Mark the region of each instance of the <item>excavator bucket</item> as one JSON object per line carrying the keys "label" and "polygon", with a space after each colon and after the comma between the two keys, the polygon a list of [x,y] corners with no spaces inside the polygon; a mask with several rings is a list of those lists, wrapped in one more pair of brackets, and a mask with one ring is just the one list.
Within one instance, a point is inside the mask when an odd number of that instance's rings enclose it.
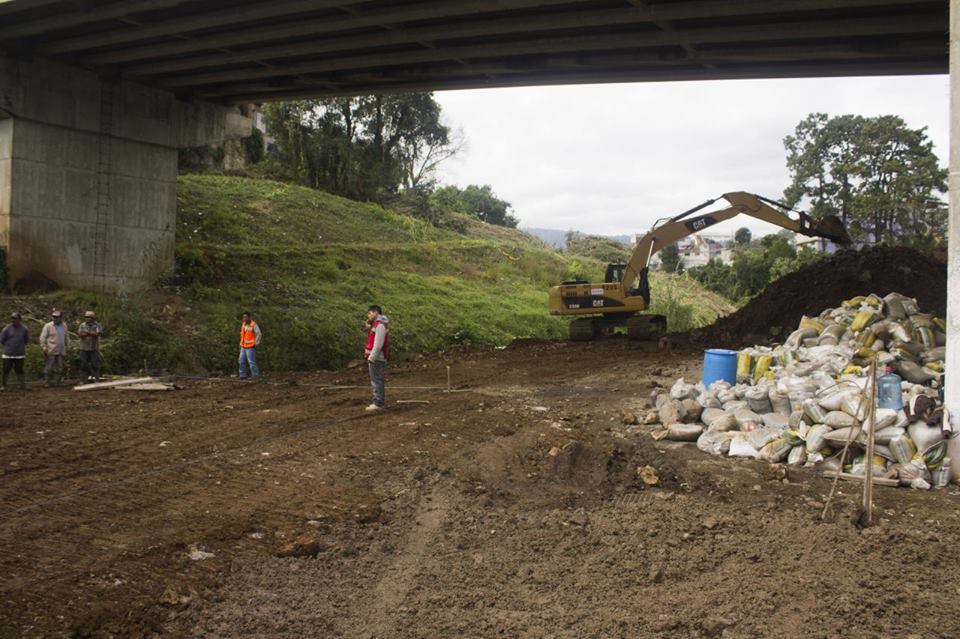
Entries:
{"label": "excavator bucket", "polygon": [[838,216],[829,215],[819,219],[812,220],[810,229],[813,234],[830,240],[838,244],[846,245],[852,243],[844,225]]}

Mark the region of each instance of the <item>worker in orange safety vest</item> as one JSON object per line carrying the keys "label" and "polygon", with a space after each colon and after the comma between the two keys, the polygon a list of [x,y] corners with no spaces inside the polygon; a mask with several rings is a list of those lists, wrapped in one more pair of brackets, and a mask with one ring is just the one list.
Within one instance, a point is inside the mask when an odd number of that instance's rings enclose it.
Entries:
{"label": "worker in orange safety vest", "polygon": [[252,318],[249,312],[242,313],[242,323],[240,329],[239,377],[242,380],[248,379],[247,374],[247,368],[249,367],[250,379],[256,381],[259,377],[259,370],[256,361],[256,347],[261,343],[262,335],[260,328]]}

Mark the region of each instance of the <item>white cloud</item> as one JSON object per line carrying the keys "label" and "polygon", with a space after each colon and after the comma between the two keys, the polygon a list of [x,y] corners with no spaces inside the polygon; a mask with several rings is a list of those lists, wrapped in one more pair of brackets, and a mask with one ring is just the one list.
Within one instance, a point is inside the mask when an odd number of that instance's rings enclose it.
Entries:
{"label": "white cloud", "polygon": [[[891,114],[901,116],[911,128],[926,127],[943,166],[949,159],[949,76],[935,76],[595,85],[437,92],[448,123],[463,130],[468,146],[464,156],[443,166],[440,180],[453,184],[490,184],[498,196],[512,203],[521,225],[609,234],[633,233],[649,227],[657,218],[673,215],[727,191],[744,190],[779,199],[789,180],[782,141],[811,112],[873,116]],[[716,229],[723,234],[745,225],[758,235],[779,229],[751,219],[735,218]]]}

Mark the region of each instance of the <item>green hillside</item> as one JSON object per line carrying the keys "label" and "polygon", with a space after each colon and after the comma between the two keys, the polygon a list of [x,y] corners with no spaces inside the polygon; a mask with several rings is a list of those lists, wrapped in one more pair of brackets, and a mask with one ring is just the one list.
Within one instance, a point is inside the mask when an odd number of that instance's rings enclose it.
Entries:
{"label": "green hillside", "polygon": [[[457,342],[504,345],[516,337],[566,338],[566,321],[546,314],[548,287],[572,276],[601,277],[602,264],[592,257],[563,254],[521,231],[485,224],[464,216],[445,214],[443,227],[375,205],[355,202],[307,188],[265,180],[207,175],[184,175],[178,179],[177,266],[155,290],[129,297],[65,291],[40,296],[7,298],[6,304],[27,310],[29,327],[38,330],[47,308],[58,305],[76,319],[85,308],[94,308],[112,334],[103,347],[106,362],[114,371],[142,368],[186,371],[234,369],[239,313],[250,309],[265,332],[259,359],[267,370],[336,368],[360,356],[364,338],[363,321],[368,304],[380,304],[392,321],[393,356],[402,358],[443,349]],[[686,278],[653,278],[655,312],[670,311],[672,329],[707,324],[733,308]]]}

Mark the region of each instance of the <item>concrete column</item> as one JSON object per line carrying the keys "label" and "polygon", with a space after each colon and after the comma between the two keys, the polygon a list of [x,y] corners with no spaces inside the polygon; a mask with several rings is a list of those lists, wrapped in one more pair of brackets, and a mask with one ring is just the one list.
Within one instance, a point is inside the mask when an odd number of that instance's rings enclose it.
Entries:
{"label": "concrete column", "polygon": [[948,448],[954,479],[960,478],[960,305],[960,235],[960,3],[952,0],[950,7],[950,81],[951,90],[950,123],[949,210],[947,307],[947,326],[945,394],[945,416],[949,421],[949,425],[957,436],[950,440]]}
{"label": "concrete column", "polygon": [[43,61],[21,62],[0,58],[0,119],[0,160],[0,245],[6,249],[10,283],[51,280],[59,286],[104,291],[130,291],[146,288],[173,265],[175,236],[177,147],[223,142],[227,138],[249,135],[251,121],[232,109],[206,103],[183,103],[170,94],[127,82],[107,83],[89,71]]}

